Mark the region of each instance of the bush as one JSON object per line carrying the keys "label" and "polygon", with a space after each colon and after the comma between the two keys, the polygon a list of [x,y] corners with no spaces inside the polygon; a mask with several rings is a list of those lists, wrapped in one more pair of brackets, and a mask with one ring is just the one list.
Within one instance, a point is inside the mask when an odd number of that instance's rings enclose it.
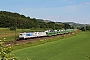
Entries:
{"label": "bush", "polygon": [[17,57],[13,56],[15,55],[10,54],[12,50],[12,46],[10,44],[5,46],[4,43],[4,41],[0,40],[0,60],[18,60]]}
{"label": "bush", "polygon": [[10,26],[10,30],[16,30],[16,27],[12,26],[11,28]]}

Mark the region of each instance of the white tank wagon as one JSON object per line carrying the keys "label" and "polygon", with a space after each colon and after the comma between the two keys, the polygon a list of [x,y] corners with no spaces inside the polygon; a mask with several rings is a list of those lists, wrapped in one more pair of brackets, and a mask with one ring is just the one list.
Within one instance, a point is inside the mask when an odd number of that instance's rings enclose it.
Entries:
{"label": "white tank wagon", "polygon": [[20,33],[19,35],[19,39],[23,39],[32,38],[39,37],[46,36],[46,32],[28,32],[30,33],[23,32],[25,33]]}
{"label": "white tank wagon", "polygon": [[37,37],[36,33],[34,32],[28,32],[30,33],[23,32],[25,33],[20,33],[19,35],[19,39],[23,39],[30,38]]}
{"label": "white tank wagon", "polygon": [[38,37],[47,36],[46,33],[47,32],[37,32],[34,34]]}

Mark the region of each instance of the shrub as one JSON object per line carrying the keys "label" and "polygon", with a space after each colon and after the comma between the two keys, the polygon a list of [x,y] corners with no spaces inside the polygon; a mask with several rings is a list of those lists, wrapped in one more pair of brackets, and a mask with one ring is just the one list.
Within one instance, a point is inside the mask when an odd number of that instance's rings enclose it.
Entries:
{"label": "shrub", "polygon": [[16,30],[16,27],[12,26],[11,28],[10,26],[10,30]]}
{"label": "shrub", "polygon": [[0,60],[17,60],[17,57],[13,56],[15,55],[10,54],[12,50],[13,50],[11,45],[10,44],[5,46],[4,43],[4,39],[3,42],[1,39],[0,41]]}

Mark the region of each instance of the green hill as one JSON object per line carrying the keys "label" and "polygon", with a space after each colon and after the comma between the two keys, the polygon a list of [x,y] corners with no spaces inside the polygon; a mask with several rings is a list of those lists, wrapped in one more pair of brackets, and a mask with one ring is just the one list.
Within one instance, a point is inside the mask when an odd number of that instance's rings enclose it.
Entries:
{"label": "green hill", "polygon": [[36,19],[34,18],[31,19],[30,17],[27,17],[23,15],[18,14],[20,13],[15,13],[4,11],[0,11],[0,27],[7,28],[8,27],[17,26],[17,28],[28,28],[37,27],[37,23],[38,24]]}
{"label": "green hill", "polygon": [[[57,24],[54,22],[47,20],[40,19],[32,18],[28,17],[30,16],[26,17],[25,15],[18,14],[20,13],[16,13],[5,11],[0,11],[0,27],[5,28],[15,27],[20,28],[26,28],[24,29],[28,28],[26,29],[33,28],[39,28],[52,29],[59,29],[64,28],[64,25]],[[70,26],[69,27],[70,29]]]}

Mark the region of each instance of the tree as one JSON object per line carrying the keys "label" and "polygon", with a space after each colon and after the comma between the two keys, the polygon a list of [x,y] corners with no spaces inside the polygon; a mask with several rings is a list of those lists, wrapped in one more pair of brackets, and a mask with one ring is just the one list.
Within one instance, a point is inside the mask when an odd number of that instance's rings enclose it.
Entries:
{"label": "tree", "polygon": [[71,26],[69,24],[65,23],[64,24],[64,29],[67,30],[65,29],[70,29]]}
{"label": "tree", "polygon": [[85,27],[81,27],[80,30],[85,31]]}
{"label": "tree", "polygon": [[86,26],[86,30],[89,30],[90,32],[90,26]]}
{"label": "tree", "polygon": [[49,28],[55,29],[55,22],[49,22],[47,23]]}

